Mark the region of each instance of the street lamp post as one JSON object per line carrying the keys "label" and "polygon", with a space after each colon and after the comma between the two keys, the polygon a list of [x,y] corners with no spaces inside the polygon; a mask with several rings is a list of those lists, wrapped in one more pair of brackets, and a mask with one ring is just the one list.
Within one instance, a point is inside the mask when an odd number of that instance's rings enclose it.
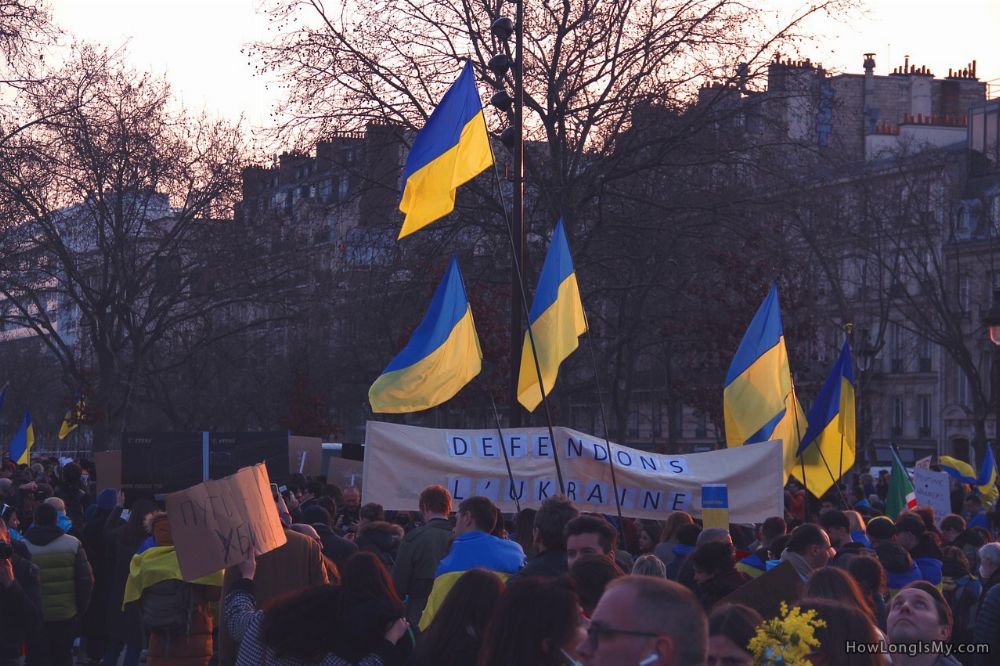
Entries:
{"label": "street lamp post", "polygon": [[870,421],[866,416],[868,393],[874,361],[878,351],[869,341],[867,331],[862,329],[862,339],[857,349],[857,355],[860,361],[859,372],[860,381],[858,383],[856,399],[857,399],[859,434],[861,447],[864,451],[869,465],[875,464],[877,458],[872,444],[868,426]]}

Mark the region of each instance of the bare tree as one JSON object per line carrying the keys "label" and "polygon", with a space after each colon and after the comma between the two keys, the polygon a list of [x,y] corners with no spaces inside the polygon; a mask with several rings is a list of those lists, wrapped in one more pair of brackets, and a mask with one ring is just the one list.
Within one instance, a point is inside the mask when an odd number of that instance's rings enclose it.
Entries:
{"label": "bare tree", "polygon": [[17,101],[23,117],[35,119],[0,147],[0,231],[4,248],[0,261],[0,294],[4,324],[34,333],[61,365],[68,391],[85,393],[88,417],[93,422],[95,450],[107,448],[128,422],[130,405],[146,392],[149,376],[169,371],[188,360],[192,350],[251,326],[261,319],[262,287],[273,277],[272,268],[257,260],[248,235],[220,217],[228,217],[239,191],[240,173],[248,151],[238,127],[175,110],[166,83],[128,70],[105,52],[78,46],[71,61],[61,70],[25,86]]}

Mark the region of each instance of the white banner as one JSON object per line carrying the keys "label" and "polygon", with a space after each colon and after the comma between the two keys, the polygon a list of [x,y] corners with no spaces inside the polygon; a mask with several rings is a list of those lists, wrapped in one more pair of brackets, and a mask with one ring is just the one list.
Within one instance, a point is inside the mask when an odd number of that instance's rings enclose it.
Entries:
{"label": "white banner", "polygon": [[[551,439],[547,428],[523,428],[503,430],[503,443],[508,453],[515,484],[508,479],[498,430],[433,429],[371,421],[367,425],[363,481],[364,502],[376,502],[391,510],[418,510],[418,496],[425,486],[437,483],[448,488],[456,503],[467,497],[479,494],[497,502],[503,512],[515,512],[514,496],[518,498],[522,507],[537,507],[546,498],[559,494]],[[784,516],[782,448],[778,441],[702,453],[676,455],[652,453],[612,444],[616,482],[624,516],[662,520],[672,510],[683,510],[700,517],[702,485],[727,484],[730,520],[734,523],[758,523],[771,516]],[[554,428],[566,493],[584,512],[616,513],[608,451],[605,440],[566,428]]]}

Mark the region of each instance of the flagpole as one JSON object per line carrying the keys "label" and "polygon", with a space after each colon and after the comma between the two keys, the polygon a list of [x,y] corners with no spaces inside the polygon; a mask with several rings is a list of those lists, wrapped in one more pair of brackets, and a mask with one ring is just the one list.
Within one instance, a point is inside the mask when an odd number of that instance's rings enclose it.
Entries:
{"label": "flagpole", "polygon": [[[616,478],[615,466],[613,460],[612,447],[608,433],[608,428],[603,401],[603,394],[601,390],[598,369],[592,336],[588,335],[588,344],[592,361],[595,382],[598,398],[601,419],[605,437],[605,441],[608,452],[608,458],[617,515],[619,522],[619,531],[622,545],[627,548],[621,505]],[[584,317],[587,324],[587,331],[590,332],[589,321],[584,308]]]}
{"label": "flagpole", "polygon": [[[528,309],[522,266],[518,253],[510,218],[492,145],[492,141],[488,141],[493,161],[493,169],[503,210],[512,252],[512,266],[515,277],[512,293],[512,310],[516,307],[516,301],[520,300],[520,310],[528,324],[527,333],[546,416],[547,426],[552,444],[553,456],[560,492],[565,496],[565,487],[559,459],[557,442],[555,437],[550,407],[544,385]],[[511,376],[515,376],[514,368],[518,367],[519,359],[514,358],[514,349],[512,345],[511,368]],[[511,422],[515,422],[514,414],[519,407],[515,395],[511,407]]]}
{"label": "flagpole", "polygon": [[[834,479],[831,468],[821,448],[817,444],[816,449],[828,473],[833,481],[833,484],[837,491],[846,508],[850,508],[845,495],[839,485],[839,479]],[[799,440],[799,445],[801,448],[801,435],[798,423],[797,412],[793,410],[797,436]],[[803,481],[803,485],[805,485],[805,477],[804,450],[798,454],[802,465]],[[794,379],[792,379],[792,385],[791,394],[795,400],[795,406],[799,404],[797,398]],[[806,487],[807,494],[806,498],[808,501],[808,495],[812,492]]]}
{"label": "flagpole", "polygon": [[500,437],[501,448],[507,472],[511,485],[510,499],[514,501],[518,515],[521,511],[521,508],[518,497],[514,496],[513,492],[514,480],[508,454],[504,440],[499,414],[493,397],[491,393],[487,392],[491,403],[495,420],[497,431]]}

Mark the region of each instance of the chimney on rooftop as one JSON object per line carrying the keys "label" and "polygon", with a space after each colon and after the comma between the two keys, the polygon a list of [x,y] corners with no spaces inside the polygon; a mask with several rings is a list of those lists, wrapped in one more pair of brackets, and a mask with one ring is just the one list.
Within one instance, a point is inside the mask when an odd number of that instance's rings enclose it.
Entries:
{"label": "chimney on rooftop", "polygon": [[874,53],[865,53],[864,68],[865,73],[864,84],[863,109],[864,115],[864,134],[866,135],[874,133],[878,120],[878,110],[874,107],[875,93],[874,71],[875,67]]}

